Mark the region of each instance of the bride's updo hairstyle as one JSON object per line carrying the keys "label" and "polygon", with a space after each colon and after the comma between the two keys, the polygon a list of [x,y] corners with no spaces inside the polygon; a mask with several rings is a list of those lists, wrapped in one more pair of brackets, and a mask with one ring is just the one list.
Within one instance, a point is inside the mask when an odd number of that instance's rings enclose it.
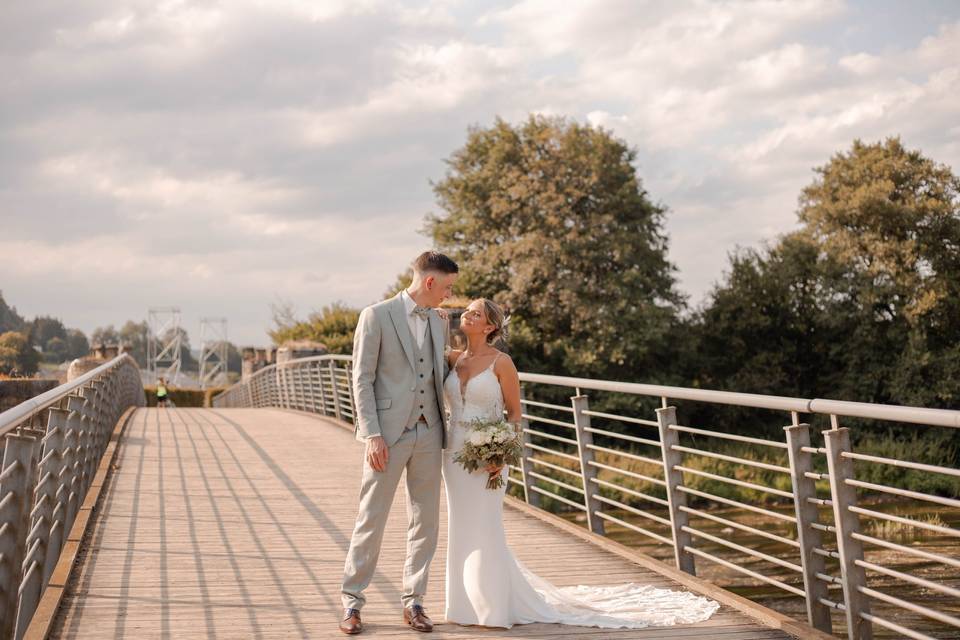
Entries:
{"label": "bride's updo hairstyle", "polygon": [[505,313],[501,307],[490,299],[480,298],[479,300],[483,303],[485,315],[489,324],[494,325],[494,330],[489,333],[486,338],[487,344],[491,345],[495,344],[498,340],[506,343],[508,336],[508,319]]}

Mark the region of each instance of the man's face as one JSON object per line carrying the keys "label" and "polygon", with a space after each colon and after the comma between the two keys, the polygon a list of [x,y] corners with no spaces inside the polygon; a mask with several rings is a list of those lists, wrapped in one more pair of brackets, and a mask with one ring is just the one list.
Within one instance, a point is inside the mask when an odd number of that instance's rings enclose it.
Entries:
{"label": "man's face", "polygon": [[453,286],[457,279],[458,274],[452,274],[437,273],[428,275],[425,282],[429,299],[426,304],[431,307],[439,307],[444,301],[452,296],[453,292]]}

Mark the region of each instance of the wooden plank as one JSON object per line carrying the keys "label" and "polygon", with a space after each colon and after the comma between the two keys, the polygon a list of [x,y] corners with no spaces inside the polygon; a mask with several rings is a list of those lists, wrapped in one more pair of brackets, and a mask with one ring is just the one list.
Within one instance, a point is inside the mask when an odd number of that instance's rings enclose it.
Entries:
{"label": "wooden plank", "polygon": [[[52,628],[51,638],[109,637],[338,638],[339,582],[356,512],[362,450],[348,429],[330,428],[341,424],[297,411],[265,409],[154,409],[139,409],[117,451],[116,469],[105,478],[102,499]],[[681,590],[674,577],[576,534],[573,530],[511,503],[504,513],[506,534],[515,554],[527,567],[558,585],[605,584],[631,581]],[[441,535],[425,606],[438,624],[432,638],[587,638],[594,640],[716,637],[721,640],[780,639],[790,637],[726,605],[703,624],[636,630],[617,630],[537,624],[501,629],[466,627],[442,623],[446,525],[442,512]],[[400,581],[406,546],[404,492],[400,489],[390,514],[378,571],[370,588],[363,616],[369,634],[410,637],[410,632],[400,621]]]}

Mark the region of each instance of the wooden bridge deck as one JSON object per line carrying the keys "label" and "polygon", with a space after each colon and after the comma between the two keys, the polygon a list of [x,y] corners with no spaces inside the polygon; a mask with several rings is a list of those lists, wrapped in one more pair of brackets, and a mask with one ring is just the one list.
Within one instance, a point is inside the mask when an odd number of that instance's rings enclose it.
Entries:
{"label": "wooden bridge deck", "polygon": [[[362,446],[348,432],[323,419],[298,412],[268,409],[139,409],[129,421],[116,462],[74,574],[53,625],[51,637],[180,638],[336,638],[342,566],[356,512]],[[605,584],[630,581],[684,589],[676,583],[597,544],[593,544],[521,508],[507,508],[505,518],[511,548],[529,568],[558,584]],[[514,637],[555,638],[717,638],[721,640],[791,638],[726,605],[710,621],[697,625],[627,631],[540,624],[516,626],[510,631],[439,624],[431,638]],[[365,636],[417,636],[399,622],[400,577],[405,543],[405,513],[400,490],[389,523],[379,567],[364,610]],[[442,619],[445,536],[442,532],[425,607],[437,623]]]}

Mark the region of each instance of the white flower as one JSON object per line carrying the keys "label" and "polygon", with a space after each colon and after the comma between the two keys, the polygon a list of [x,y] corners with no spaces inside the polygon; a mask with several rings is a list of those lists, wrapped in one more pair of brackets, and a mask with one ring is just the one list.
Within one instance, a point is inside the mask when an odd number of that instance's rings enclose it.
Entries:
{"label": "white flower", "polygon": [[485,443],[487,439],[486,434],[481,431],[473,431],[468,435],[468,440],[471,444],[479,446]]}

